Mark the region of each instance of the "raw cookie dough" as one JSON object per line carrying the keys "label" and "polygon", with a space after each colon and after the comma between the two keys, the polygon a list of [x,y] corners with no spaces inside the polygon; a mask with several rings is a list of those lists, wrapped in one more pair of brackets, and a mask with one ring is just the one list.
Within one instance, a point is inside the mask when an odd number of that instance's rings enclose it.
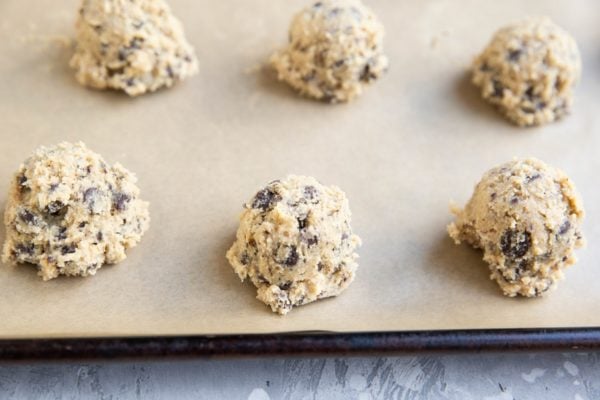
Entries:
{"label": "raw cookie dough", "polygon": [[350,225],[351,215],[346,195],[336,186],[325,187],[312,177],[289,176],[281,181],[273,181],[255,195],[246,205],[241,217],[236,240],[227,253],[227,258],[242,281],[248,277],[258,289],[257,298],[280,314],[286,314],[295,306],[306,304],[319,299],[339,295],[354,279],[358,256],[354,251],[360,244],[360,238],[353,234]]}
{"label": "raw cookie dough", "polygon": [[34,264],[38,266],[38,275],[47,280],[63,275],[93,276],[104,263],[116,263],[126,258],[125,249],[136,246],[149,225],[148,203],[140,200],[135,176],[118,163],[110,166],[97,154],[87,149],[83,143],[71,144],[66,142],[52,147],[41,147],[21,165],[12,182],[4,217],[7,233],[2,256],[3,262]]}
{"label": "raw cookie dough", "polygon": [[508,119],[521,126],[529,126],[540,125],[557,120],[569,113],[573,100],[572,92],[581,75],[581,61],[579,52],[575,41],[566,31],[556,25],[549,18],[533,18],[502,28],[495,34],[487,48],[475,60],[472,67],[473,76],[471,81],[480,88],[483,98],[497,107]]}
{"label": "raw cookie dough", "polygon": [[483,249],[484,259],[489,265],[492,279],[497,282],[506,296],[520,295],[530,297],[539,296],[555,286],[556,282],[563,277],[562,271],[568,266],[577,262],[572,250],[582,246],[584,242],[580,229],[584,213],[579,196],[573,184],[564,173],[536,159],[514,160],[494,168],[486,173],[476,187],[473,195],[464,210],[454,210],[456,221],[448,226],[448,232],[457,245],[464,241],[474,247]]}
{"label": "raw cookie dough", "polygon": [[343,102],[348,101],[359,95],[365,85],[381,77],[388,67],[388,61],[383,52],[382,44],[384,33],[383,27],[372,12],[358,0],[324,0],[304,9],[294,17],[289,32],[289,46],[271,56],[271,62],[278,74],[278,79],[286,82],[302,94],[329,102]]}
{"label": "raw cookie dough", "polygon": [[196,56],[193,49],[185,38],[181,23],[173,16],[169,7],[163,0],[83,0],[76,26],[77,30],[77,47],[70,64],[76,71],[76,78],[83,85],[101,89],[107,88],[125,91],[129,96],[135,96],[167,87],[196,73],[198,69]]}

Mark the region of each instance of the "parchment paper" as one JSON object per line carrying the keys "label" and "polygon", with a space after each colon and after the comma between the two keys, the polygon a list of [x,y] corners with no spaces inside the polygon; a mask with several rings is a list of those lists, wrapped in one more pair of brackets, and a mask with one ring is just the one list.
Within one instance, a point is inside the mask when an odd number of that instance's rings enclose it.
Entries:
{"label": "parchment paper", "polygon": [[[600,186],[600,6],[596,0],[430,0],[424,1],[373,0],[369,2],[388,30],[385,45],[391,64],[390,72],[354,103],[332,106],[301,98],[259,67],[273,50],[285,43],[290,16],[306,2],[262,0],[241,1],[171,0],[172,8],[183,23],[201,61],[201,74],[170,90],[134,99],[118,93],[87,90],[78,85],[67,65],[71,52],[62,39],[73,35],[77,0],[43,0],[32,2],[4,0],[0,3],[0,207],[4,207],[9,180],[20,163],[39,145],[81,140],[112,163],[118,161],[137,174],[143,197],[151,202],[151,229],[123,263],[102,268],[95,277],[41,281],[31,266],[0,266],[0,338],[15,338],[129,335],[248,333],[299,331],[372,331],[430,329],[600,326]],[[223,256],[233,240],[242,203],[265,183],[290,173],[310,175],[346,190],[353,213],[353,228],[364,240],[357,279],[342,296],[301,307],[281,318],[255,299],[255,287],[240,282]],[[485,169],[516,156],[535,156],[567,171],[582,194],[587,212],[584,231],[589,243],[556,291],[541,299],[504,298],[491,280],[480,253],[465,246],[455,246],[444,231],[450,221],[449,200],[464,204]],[[549,15],[574,35],[583,54],[584,78],[578,90],[574,114],[563,121],[537,130],[513,127],[481,100],[465,75],[466,66],[499,26],[527,15]]]}

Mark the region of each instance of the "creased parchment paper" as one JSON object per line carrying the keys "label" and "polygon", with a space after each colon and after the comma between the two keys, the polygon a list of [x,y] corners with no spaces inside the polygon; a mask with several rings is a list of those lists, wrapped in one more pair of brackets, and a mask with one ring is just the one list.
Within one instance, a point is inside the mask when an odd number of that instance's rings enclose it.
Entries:
{"label": "creased parchment paper", "polygon": [[[93,278],[63,278],[44,283],[30,266],[0,265],[0,338],[23,338],[126,335],[257,333],[318,330],[343,332],[430,329],[600,326],[600,317],[600,97],[600,4],[594,0],[430,0],[416,1],[374,0],[369,2],[387,29],[385,46],[392,68],[354,103],[333,106],[299,98],[260,66],[274,49],[284,44],[291,16],[305,1],[199,1],[171,0],[173,11],[183,21],[188,39],[195,46],[200,62],[200,74],[172,89],[133,99],[119,93],[88,90],[79,86],[67,66],[78,3],[74,0],[40,0],[34,5],[16,0],[0,1],[0,207],[4,207],[10,178],[21,162],[39,145],[81,140],[112,163],[118,161],[138,175],[143,198],[151,202],[151,229],[123,263],[102,268]],[[490,279],[480,253],[465,246],[455,246],[445,233],[450,199],[463,205],[483,171],[514,156],[534,156],[566,171],[581,192],[587,213],[584,229],[589,247],[579,252],[580,262],[568,270],[557,291],[542,299],[507,299]],[[233,240],[242,203],[265,183],[290,173],[310,175],[346,190],[353,214],[353,227],[363,240],[357,280],[342,296],[302,307],[281,318],[255,299],[255,290],[249,283],[241,284],[224,258]],[[584,76],[577,91],[574,113],[564,121],[537,129],[515,128],[480,100],[465,74],[466,67],[499,26],[528,15],[548,15],[574,35],[583,54]]]}

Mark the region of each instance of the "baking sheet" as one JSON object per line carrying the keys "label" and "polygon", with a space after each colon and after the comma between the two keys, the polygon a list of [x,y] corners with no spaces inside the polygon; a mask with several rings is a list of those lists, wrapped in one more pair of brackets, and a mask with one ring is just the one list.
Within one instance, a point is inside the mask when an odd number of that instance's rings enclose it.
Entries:
{"label": "baking sheet", "polygon": [[[301,331],[367,331],[600,326],[600,272],[596,265],[600,255],[600,191],[597,174],[600,169],[600,6],[595,0],[550,0],[523,1],[439,0],[417,1],[373,0],[369,2],[386,27],[386,51],[392,64],[389,73],[352,104],[332,106],[300,98],[259,67],[272,51],[285,43],[289,19],[305,1],[170,1],[200,59],[201,73],[173,89],[133,99],[118,93],[87,90],[78,85],[67,65],[71,51],[63,39],[72,36],[78,0],[39,0],[35,7],[17,0],[0,2],[0,149],[0,205],[3,209],[12,172],[39,145],[81,140],[112,163],[118,161],[137,174],[143,198],[151,202],[151,229],[123,263],[103,267],[93,278],[63,278],[43,283],[32,267],[0,265],[0,338],[17,338],[257,333]],[[485,169],[516,156],[532,155],[567,171],[581,192],[587,213],[584,228],[589,247],[578,252],[580,262],[566,272],[566,280],[545,299],[511,299],[503,297],[489,277],[480,253],[465,246],[455,246],[444,231],[450,221],[449,200],[464,204]],[[256,300],[252,284],[241,284],[223,256],[234,238],[242,203],[265,183],[290,173],[312,175],[325,183],[339,185],[349,196],[355,231],[363,238],[358,275],[351,287],[339,297],[301,307],[282,318]],[[549,15],[574,35],[582,50],[584,71],[573,115],[561,122],[537,129],[522,129],[510,125],[479,99],[464,73],[467,65],[499,26],[527,15]]]}

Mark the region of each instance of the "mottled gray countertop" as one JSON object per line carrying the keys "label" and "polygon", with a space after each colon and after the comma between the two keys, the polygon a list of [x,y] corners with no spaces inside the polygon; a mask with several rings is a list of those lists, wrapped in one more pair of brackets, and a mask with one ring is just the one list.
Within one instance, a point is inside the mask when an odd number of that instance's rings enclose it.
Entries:
{"label": "mottled gray countertop", "polygon": [[241,399],[256,400],[279,399],[454,399],[459,400],[482,399],[488,400],[555,399],[600,399],[600,352],[584,353],[536,353],[423,356],[340,358],[279,358],[243,359],[190,360],[66,363],[0,363],[0,399]]}

